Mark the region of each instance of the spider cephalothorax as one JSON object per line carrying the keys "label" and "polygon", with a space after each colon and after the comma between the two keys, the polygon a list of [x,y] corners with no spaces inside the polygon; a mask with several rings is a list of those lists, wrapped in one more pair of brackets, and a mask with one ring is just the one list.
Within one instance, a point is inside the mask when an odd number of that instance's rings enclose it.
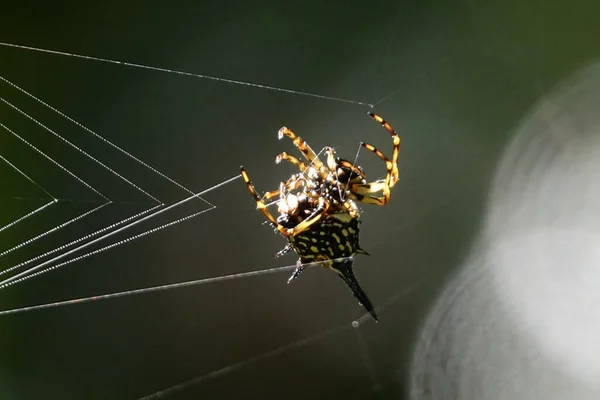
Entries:
{"label": "spider cephalothorax", "polygon": [[[289,137],[309,162],[308,164],[284,152],[277,156],[276,163],[286,160],[298,167],[301,172],[293,175],[286,181],[281,183],[279,189],[268,192],[261,198],[256,191],[246,171],[241,167],[241,175],[256,203],[257,207],[280,234],[287,238],[288,243],[284,249],[277,253],[277,257],[293,250],[299,255],[298,266],[288,281],[289,283],[302,272],[305,263],[319,262],[336,272],[346,283],[360,302],[371,314],[376,321],[377,317],[369,300],[360,287],[352,270],[353,261],[355,254],[368,254],[359,247],[359,210],[357,203],[384,205],[390,200],[390,189],[397,183],[399,174],[397,163],[400,146],[400,138],[390,125],[378,115],[369,112],[370,116],[379,123],[392,135],[393,145],[393,154],[391,160],[373,146],[364,142],[360,145],[375,154],[386,163],[386,177],[369,183],[362,168],[336,156],[334,149],[330,146],[324,149],[327,159],[325,165],[306,142],[286,127],[280,129],[278,138]],[[279,195],[278,207],[279,217],[275,218],[267,209],[266,201]]]}

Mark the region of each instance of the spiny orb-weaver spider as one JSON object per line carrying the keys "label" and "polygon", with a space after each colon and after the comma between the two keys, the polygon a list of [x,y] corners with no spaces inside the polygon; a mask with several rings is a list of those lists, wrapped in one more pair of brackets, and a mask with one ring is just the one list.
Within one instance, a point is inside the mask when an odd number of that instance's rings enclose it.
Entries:
{"label": "spiny orb-weaver spider", "polygon": [[[309,162],[308,164],[284,152],[277,156],[276,164],[284,160],[298,167],[301,172],[293,175],[286,181],[281,183],[279,189],[268,192],[261,198],[255,189],[245,169],[241,166],[241,175],[256,203],[257,207],[280,234],[288,240],[288,244],[276,254],[276,258],[294,249],[299,256],[297,266],[288,283],[295,279],[303,270],[306,263],[317,262],[337,273],[348,286],[358,300],[377,322],[378,318],[370,301],[360,286],[353,272],[353,259],[356,254],[369,254],[359,246],[359,209],[356,202],[384,206],[390,199],[390,190],[398,182],[399,174],[397,162],[400,148],[400,138],[393,128],[379,115],[369,112],[369,116],[379,123],[391,134],[393,143],[393,152],[391,160],[373,146],[367,143],[361,142],[361,146],[378,156],[386,165],[386,177],[372,182],[367,182],[366,175],[361,167],[338,157],[332,147],[323,148],[327,157],[325,165],[305,141],[286,127],[279,129],[279,140],[285,136],[289,138]],[[276,196],[280,197],[278,204],[279,217],[275,218],[272,213],[268,211],[266,202]]]}

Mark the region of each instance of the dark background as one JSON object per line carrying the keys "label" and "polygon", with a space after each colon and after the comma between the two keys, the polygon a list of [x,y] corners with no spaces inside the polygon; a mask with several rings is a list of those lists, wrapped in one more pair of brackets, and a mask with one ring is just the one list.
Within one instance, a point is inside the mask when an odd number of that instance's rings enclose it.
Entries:
{"label": "dark background", "polygon": [[[405,398],[411,350],[428,307],[446,279],[460,265],[477,236],[491,175],[513,128],[529,107],[561,78],[597,58],[600,29],[595,2],[492,1],[428,1],[269,2],[126,3],[60,3],[1,5],[0,41],[167,68],[377,104],[375,109],[397,129],[403,140],[400,162],[401,177],[388,207],[364,207],[361,243],[373,255],[357,259],[355,268],[361,284],[374,303],[381,306],[379,325],[367,321],[355,331],[349,324],[363,312],[336,276],[321,269],[308,270],[292,285],[285,285],[289,272],[278,273],[36,311],[0,316],[0,399],[135,399],[202,376],[202,381],[166,396],[174,399],[259,397],[266,398]],[[277,140],[277,129],[286,124],[318,149],[331,144],[345,157],[354,158],[359,141],[367,141],[391,155],[391,146],[385,131],[366,116],[367,106],[0,46],[0,74],[190,189],[198,192],[237,174],[240,163],[246,166],[259,191],[270,190],[293,171],[288,165],[274,166],[273,159],[281,151],[295,152],[290,142]],[[271,258],[285,243],[266,226],[240,179],[205,195],[216,209],[166,229],[0,291],[2,310],[95,295],[295,264],[295,257]],[[152,206],[149,199],[2,103],[0,121],[115,201],[92,216],[0,259],[3,269]],[[5,250],[95,206],[101,199],[26,147],[5,130],[0,130],[0,152],[56,197],[64,200],[0,234],[0,250]],[[0,95],[169,205],[188,193],[149,171],[5,83],[0,83]],[[0,227],[45,203],[42,192],[5,164],[0,167]],[[208,207],[196,200],[103,242],[102,246]],[[362,151],[358,161],[374,179],[385,172],[380,160]],[[314,337],[277,353],[267,353],[277,348]],[[239,368],[206,375],[241,362]],[[341,327],[327,336],[314,336]]]}

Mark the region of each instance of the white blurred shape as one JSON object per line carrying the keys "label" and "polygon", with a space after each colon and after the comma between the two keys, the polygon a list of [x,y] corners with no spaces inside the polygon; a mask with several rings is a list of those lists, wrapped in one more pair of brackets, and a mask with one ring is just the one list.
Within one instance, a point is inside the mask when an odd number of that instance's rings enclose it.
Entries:
{"label": "white blurred shape", "polygon": [[512,239],[490,249],[490,259],[495,261],[490,271],[497,296],[513,324],[528,333],[549,360],[565,373],[591,387],[600,387],[600,271],[600,235],[581,230],[566,231],[555,228],[536,232],[530,231],[522,236],[515,235]]}
{"label": "white blurred shape", "polygon": [[525,117],[501,160],[491,191],[485,224],[476,250],[436,303],[426,321],[413,357],[411,392],[413,399],[449,400],[454,399],[564,399],[575,400],[600,399],[600,63],[583,70],[544,99]]}

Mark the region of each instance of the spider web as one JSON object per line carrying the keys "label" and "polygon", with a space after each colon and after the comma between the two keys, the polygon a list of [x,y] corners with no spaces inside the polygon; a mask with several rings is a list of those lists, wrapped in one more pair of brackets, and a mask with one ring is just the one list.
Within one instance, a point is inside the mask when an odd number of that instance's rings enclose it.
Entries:
{"label": "spider web", "polygon": [[[333,144],[340,154],[356,155],[366,171],[385,171],[377,161],[355,151],[362,139],[389,153],[390,144],[384,132],[364,115],[372,104],[410,144],[411,126],[395,109],[411,103],[396,96],[424,86],[456,56],[457,48],[425,56],[400,74],[388,74],[403,16],[399,12],[370,34],[383,39],[360,55],[377,62],[361,63],[337,81],[334,69],[318,78],[311,75],[291,77],[273,57],[284,44],[275,41],[261,62],[274,61],[268,85],[259,82],[266,64],[252,63],[236,69],[225,56],[214,57],[213,63],[189,55],[145,57],[106,58],[76,45],[40,47],[1,42],[7,66],[0,81],[3,175],[8,188],[2,191],[3,199],[0,297],[4,306],[0,317],[11,321],[12,329],[4,332],[12,365],[1,385],[7,393],[21,393],[26,382],[39,382],[45,393],[88,398],[145,398],[172,397],[193,398],[200,393],[226,393],[238,384],[273,396],[287,385],[305,385],[304,380],[324,381],[320,371],[339,370],[327,389],[333,393],[394,393],[394,366],[374,363],[385,349],[374,344],[384,336],[368,320],[341,284],[317,268],[288,287],[285,272],[295,267],[293,256],[275,260],[269,257],[284,244],[264,226],[238,176],[238,164],[245,163],[259,191],[270,190],[292,170],[272,167],[275,154],[294,147],[276,140],[277,129],[285,123],[316,148]],[[384,224],[392,208],[402,205],[403,184],[416,174],[401,169],[401,178],[389,207],[365,211],[363,246],[375,256],[356,260],[357,274],[383,318],[407,311],[410,291],[431,276],[411,272],[411,262],[418,254],[397,255],[393,245],[407,250],[421,238],[410,235],[411,225],[455,203],[452,195],[421,212],[395,211],[400,224]],[[452,145],[449,137],[426,149],[422,157],[436,154]],[[47,354],[36,369],[17,361],[41,353]],[[44,66],[34,71],[17,71],[12,65]],[[376,285],[385,272],[392,283],[386,287]],[[222,47],[233,37],[224,32],[219,42]],[[53,365],[59,366],[45,379],[43,371]],[[208,75],[196,75],[193,70],[221,72]],[[251,19],[255,22],[268,17],[270,11]],[[186,68],[162,68],[153,65],[181,65]],[[365,37],[359,37],[351,45],[354,50]],[[51,53],[46,48],[74,49]],[[286,63],[302,62],[298,54]],[[419,198],[405,200],[405,209]],[[299,398],[303,390],[290,387]],[[367,74],[377,80],[359,79]],[[407,260],[407,267],[393,269]],[[241,59],[250,57],[240,49]]]}

